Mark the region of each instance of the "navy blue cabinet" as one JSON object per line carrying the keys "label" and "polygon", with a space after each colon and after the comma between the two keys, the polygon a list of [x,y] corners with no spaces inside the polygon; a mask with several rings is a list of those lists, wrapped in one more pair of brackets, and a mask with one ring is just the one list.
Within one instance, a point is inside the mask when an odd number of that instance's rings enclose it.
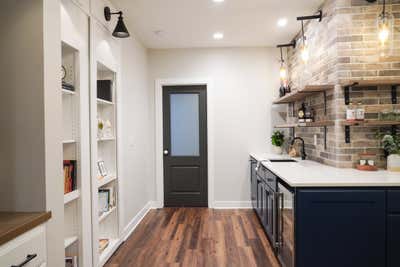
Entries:
{"label": "navy blue cabinet", "polygon": [[400,215],[396,215],[392,214],[388,215],[387,222],[387,267],[399,267],[400,265],[400,257],[399,253],[400,249]]}
{"label": "navy blue cabinet", "polygon": [[[342,189],[338,190],[326,189],[301,189],[296,192],[296,267],[377,267],[385,267],[386,251],[386,190],[360,190]],[[400,266],[398,263],[392,266]]]}

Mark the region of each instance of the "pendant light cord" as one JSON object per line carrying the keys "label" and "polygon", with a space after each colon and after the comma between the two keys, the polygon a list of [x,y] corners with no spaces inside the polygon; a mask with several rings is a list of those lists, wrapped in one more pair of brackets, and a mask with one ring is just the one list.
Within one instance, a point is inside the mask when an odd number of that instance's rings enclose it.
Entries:
{"label": "pendant light cord", "polygon": [[385,15],[386,11],[386,2],[387,1],[383,0],[383,15]]}
{"label": "pendant light cord", "polygon": [[305,40],[304,29],[304,25],[303,21],[301,21],[302,27],[302,33],[303,45],[305,45]]}
{"label": "pendant light cord", "polygon": [[282,47],[280,47],[281,63],[285,62],[284,61],[283,58]]}

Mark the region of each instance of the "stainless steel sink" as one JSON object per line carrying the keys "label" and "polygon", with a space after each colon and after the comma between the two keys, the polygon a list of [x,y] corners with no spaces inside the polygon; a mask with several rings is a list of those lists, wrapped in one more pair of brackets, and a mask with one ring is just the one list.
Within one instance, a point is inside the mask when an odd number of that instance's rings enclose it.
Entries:
{"label": "stainless steel sink", "polygon": [[281,163],[279,162],[284,163],[293,162],[297,163],[297,161],[293,159],[271,159],[268,161],[275,163]]}

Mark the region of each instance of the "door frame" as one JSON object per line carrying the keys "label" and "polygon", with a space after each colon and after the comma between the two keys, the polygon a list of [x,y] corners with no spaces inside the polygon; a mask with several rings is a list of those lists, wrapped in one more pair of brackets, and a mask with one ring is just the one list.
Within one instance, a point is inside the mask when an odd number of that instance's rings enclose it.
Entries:
{"label": "door frame", "polygon": [[163,86],[179,86],[202,85],[206,85],[207,95],[207,136],[208,140],[207,144],[208,180],[208,207],[213,209],[214,205],[214,148],[214,138],[213,131],[214,133],[213,122],[214,115],[213,110],[214,110],[213,101],[213,84],[212,80],[208,78],[200,79],[192,78],[194,79],[157,79],[155,82],[155,153],[156,168],[155,172],[156,182],[156,202],[152,205],[156,208],[160,208],[164,207],[164,184],[163,143]]}

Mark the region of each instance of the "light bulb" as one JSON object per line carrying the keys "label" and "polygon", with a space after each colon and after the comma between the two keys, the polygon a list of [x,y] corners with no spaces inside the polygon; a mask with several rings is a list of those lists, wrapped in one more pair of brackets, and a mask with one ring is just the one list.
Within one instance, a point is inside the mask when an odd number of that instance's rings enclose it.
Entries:
{"label": "light bulb", "polygon": [[389,39],[389,35],[390,33],[389,28],[387,24],[383,22],[379,26],[379,39],[382,46],[384,46],[388,40]]}
{"label": "light bulb", "polygon": [[286,68],[282,65],[280,68],[280,78],[282,81],[286,80],[287,76],[287,72]]}
{"label": "light bulb", "polygon": [[307,45],[305,44],[304,44],[301,49],[301,57],[304,63],[307,63],[309,59],[309,50]]}

